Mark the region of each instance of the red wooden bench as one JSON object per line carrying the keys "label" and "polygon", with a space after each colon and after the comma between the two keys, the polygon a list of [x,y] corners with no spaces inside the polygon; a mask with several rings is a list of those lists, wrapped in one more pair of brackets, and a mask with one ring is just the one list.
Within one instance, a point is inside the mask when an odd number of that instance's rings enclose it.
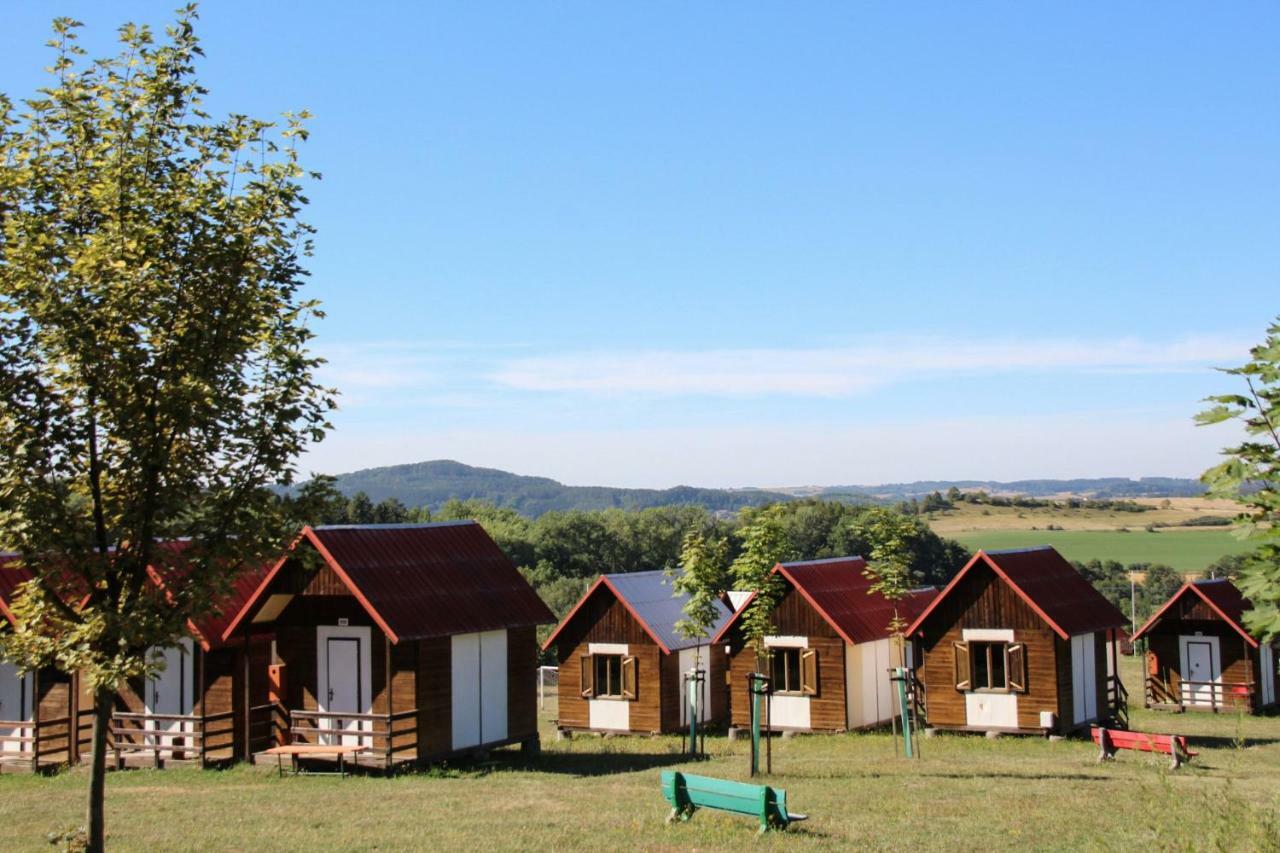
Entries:
{"label": "red wooden bench", "polygon": [[1114,759],[1115,752],[1121,749],[1159,753],[1171,756],[1172,769],[1178,769],[1184,761],[1188,761],[1198,753],[1188,749],[1186,736],[1147,733],[1096,727],[1091,727],[1092,740],[1100,746],[1099,762]]}

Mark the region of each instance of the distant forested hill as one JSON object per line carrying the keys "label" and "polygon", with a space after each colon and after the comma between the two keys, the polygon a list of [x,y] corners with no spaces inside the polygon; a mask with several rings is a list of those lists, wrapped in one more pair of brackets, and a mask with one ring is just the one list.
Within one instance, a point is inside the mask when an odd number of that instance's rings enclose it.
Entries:
{"label": "distant forested hill", "polygon": [[1204,485],[1196,479],[1157,477],[1145,477],[1137,479],[1123,478],[1040,479],[1001,482],[972,480],[948,481],[920,481],[872,486],[838,486],[819,490],[815,493],[823,497],[854,494],[859,494],[885,500],[898,500],[925,496],[936,491],[944,493],[953,486],[963,491],[985,491],[989,493],[1043,498],[1065,493],[1100,499],[1144,497],[1197,497],[1204,494]]}
{"label": "distant forested hill", "polygon": [[636,489],[599,486],[568,486],[549,478],[519,475],[501,470],[469,466],[455,461],[441,460],[368,469],[337,475],[336,486],[348,497],[362,491],[375,503],[394,497],[409,507],[427,506],[436,511],[450,499],[477,499],[513,509],[533,519],[551,510],[639,509],[675,505],[697,505],[712,511],[729,511],[807,496],[852,503],[887,503],[946,491],[953,486],[962,490],[1037,497],[1066,493],[1098,498],[1199,496],[1204,488],[1197,480],[1169,478],[1100,478],[1067,480],[977,481],[921,481],[886,485],[755,489],[721,489],[681,486],[665,489]]}
{"label": "distant forested hill", "polygon": [[697,505],[712,511],[736,511],[745,506],[753,506],[791,499],[787,494],[753,489],[728,490],[679,486],[663,490],[581,486],[567,486],[549,478],[519,475],[499,470],[469,466],[455,461],[438,460],[426,462],[369,469],[338,475],[335,485],[343,494],[350,495],[363,491],[376,503],[386,498],[396,498],[409,507],[429,506],[435,511],[450,499],[481,499],[502,507],[510,507],[529,517],[537,517],[549,511],[574,509],[593,510],[612,508],[633,509],[677,505]]}

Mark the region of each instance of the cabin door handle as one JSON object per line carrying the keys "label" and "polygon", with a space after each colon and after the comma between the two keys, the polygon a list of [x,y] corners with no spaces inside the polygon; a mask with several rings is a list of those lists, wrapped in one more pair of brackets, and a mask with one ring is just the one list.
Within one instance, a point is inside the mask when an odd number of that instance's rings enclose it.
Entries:
{"label": "cabin door handle", "polygon": [[327,700],[330,705],[332,704],[334,696],[334,692],[332,688],[327,689]]}

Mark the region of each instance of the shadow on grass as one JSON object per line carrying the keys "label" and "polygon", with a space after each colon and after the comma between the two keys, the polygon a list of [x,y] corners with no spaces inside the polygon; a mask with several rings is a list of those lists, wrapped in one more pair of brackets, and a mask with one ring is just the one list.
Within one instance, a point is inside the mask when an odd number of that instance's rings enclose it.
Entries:
{"label": "shadow on grass", "polygon": [[1002,779],[1032,781],[1067,781],[1114,782],[1109,776],[1072,773],[1057,773],[1051,772],[1039,773],[993,772],[984,771],[980,773],[918,772],[905,771],[901,773],[861,772],[779,773],[780,778],[812,779],[816,780],[859,779],[871,780],[888,779],[901,779],[907,777],[976,781],[991,779]]}
{"label": "shadow on grass", "polygon": [[544,752],[537,759],[519,762],[520,768],[525,769],[583,777],[600,776],[644,771],[686,763],[690,761],[689,756],[676,753],[667,754],[641,753],[582,753]]}
{"label": "shadow on grass", "polygon": [[1202,747],[1216,749],[1231,749],[1236,747],[1238,742],[1242,748],[1261,746],[1267,746],[1280,743],[1280,738],[1243,736],[1239,741],[1233,736],[1224,736],[1191,734],[1186,736],[1190,748]]}

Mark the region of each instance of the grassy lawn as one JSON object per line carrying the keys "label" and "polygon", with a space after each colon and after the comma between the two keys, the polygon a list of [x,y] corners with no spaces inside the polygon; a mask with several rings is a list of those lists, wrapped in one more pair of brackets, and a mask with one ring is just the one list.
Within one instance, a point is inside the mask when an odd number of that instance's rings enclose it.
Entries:
{"label": "grassy lawn", "polygon": [[[1134,712],[1134,727],[1190,734],[1201,756],[1174,774],[1154,757],[1124,752],[1114,764],[1097,765],[1094,746],[1082,741],[942,736],[924,741],[921,761],[895,759],[893,742],[887,734],[818,735],[774,742],[774,783],[787,788],[793,809],[810,814],[810,821],[759,842],[764,849],[804,849],[827,846],[891,849],[1112,849],[1150,847],[1253,849],[1280,844],[1277,794],[1280,790],[1280,720]],[[556,743],[548,726],[544,755],[525,767],[515,752],[485,765],[467,765],[393,778],[278,778],[266,768],[238,767],[228,771],[130,771],[110,775],[108,789],[109,832],[115,849],[254,850],[339,849],[728,849],[757,844],[753,822],[701,812],[688,824],[667,826],[657,776],[667,766],[742,780],[747,776],[747,744],[709,738],[710,761],[688,764],[674,738],[583,738]],[[51,778],[0,776],[0,810],[6,849],[46,850],[45,832],[78,824],[86,775],[77,770]]]}
{"label": "grassy lawn", "polygon": [[1035,545],[1052,545],[1071,560],[1111,559],[1126,564],[1141,562],[1163,563],[1185,572],[1200,571],[1223,555],[1248,551],[1253,545],[1234,538],[1228,528],[1162,529],[1152,532],[1143,531],[1139,523],[1134,522],[1134,528],[1126,532],[1115,530],[1015,530],[1005,529],[945,533],[975,551],[979,548],[994,549],[1025,547]]}

